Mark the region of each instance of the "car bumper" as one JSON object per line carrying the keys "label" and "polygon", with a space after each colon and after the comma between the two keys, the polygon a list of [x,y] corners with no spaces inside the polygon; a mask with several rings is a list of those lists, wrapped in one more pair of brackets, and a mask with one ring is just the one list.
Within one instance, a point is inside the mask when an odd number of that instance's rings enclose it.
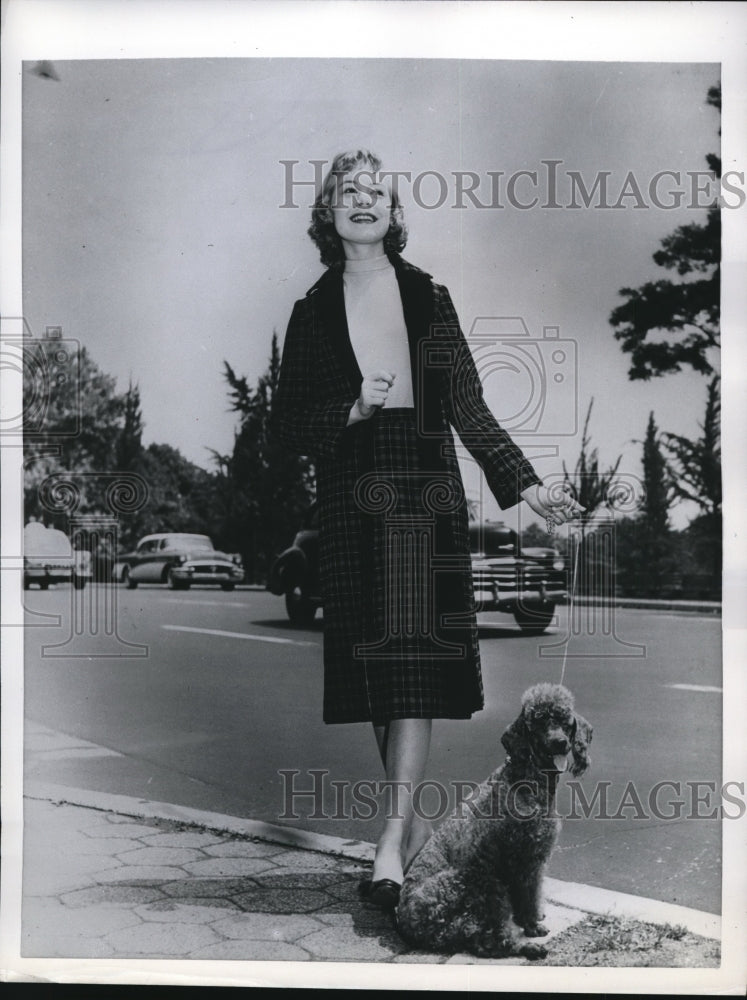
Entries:
{"label": "car bumper", "polygon": [[71,581],[73,575],[73,571],[71,567],[27,566],[24,567],[24,574],[27,580],[34,582],[45,581],[51,583]]}
{"label": "car bumper", "polygon": [[219,584],[224,583],[240,583],[243,579],[243,571],[233,566],[219,567],[204,567],[198,566],[194,567],[188,565],[172,567],[171,574],[174,580],[195,583]]}
{"label": "car bumper", "polygon": [[479,587],[474,590],[475,602],[481,610],[505,610],[510,611],[523,604],[536,602],[558,604],[565,603],[568,596],[566,589],[550,586],[541,586],[535,589],[509,590],[500,590],[496,587],[491,588]]}

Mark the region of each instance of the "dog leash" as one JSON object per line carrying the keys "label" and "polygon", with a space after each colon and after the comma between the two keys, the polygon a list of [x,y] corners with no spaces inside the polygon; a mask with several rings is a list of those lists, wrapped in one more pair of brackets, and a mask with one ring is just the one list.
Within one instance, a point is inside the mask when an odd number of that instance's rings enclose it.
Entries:
{"label": "dog leash", "polygon": [[[574,546],[574,554],[573,567],[569,597],[569,602],[568,625],[566,633],[560,679],[559,683],[563,684],[564,677],[567,659],[574,605],[575,590],[580,544],[576,543]],[[554,536],[556,526],[551,517],[546,517],[546,524],[547,532],[550,536]]]}

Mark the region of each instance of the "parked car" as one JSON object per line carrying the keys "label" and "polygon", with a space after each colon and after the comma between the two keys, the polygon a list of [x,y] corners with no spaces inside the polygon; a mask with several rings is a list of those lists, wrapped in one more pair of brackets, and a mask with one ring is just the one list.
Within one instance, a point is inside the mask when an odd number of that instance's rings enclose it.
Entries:
{"label": "parked car", "polygon": [[119,554],[115,568],[115,577],[130,589],[136,588],[139,583],[163,583],[175,590],[189,589],[192,584],[216,584],[226,591],[232,591],[236,584],[242,581],[244,574],[240,556],[226,554],[215,549],[209,536],[184,533],[163,533],[148,535],[141,539],[133,552]]}
{"label": "parked car", "polygon": [[32,583],[38,584],[40,588],[46,590],[51,583],[70,582],[77,589],[83,589],[91,577],[91,557],[89,552],[82,550],[74,550],[67,535],[58,529],[45,527],[41,522],[31,521],[24,527],[24,589],[28,589]]}
{"label": "parked car", "polygon": [[[469,527],[475,600],[478,611],[499,611],[512,614],[522,631],[532,634],[543,633],[553,620],[556,605],[567,599],[565,561],[555,548],[530,547],[522,549],[518,534],[502,522],[473,521]],[[319,588],[318,563],[318,522],[316,506],[311,506],[291,546],[278,556],[271,568],[266,588],[272,593],[284,597],[290,622],[303,626],[311,623],[322,603]]]}
{"label": "parked car", "polygon": [[553,621],[556,605],[567,600],[567,589],[564,557],[552,547],[523,547],[516,532],[501,522],[471,522],[469,530],[474,591],[478,610],[509,612],[523,631],[532,634],[542,634]]}
{"label": "parked car", "polygon": [[279,555],[271,567],[266,588],[275,595],[284,595],[287,614],[292,623],[301,626],[311,624],[322,602],[319,593],[318,558],[318,510],[316,505],[311,505],[291,546]]}

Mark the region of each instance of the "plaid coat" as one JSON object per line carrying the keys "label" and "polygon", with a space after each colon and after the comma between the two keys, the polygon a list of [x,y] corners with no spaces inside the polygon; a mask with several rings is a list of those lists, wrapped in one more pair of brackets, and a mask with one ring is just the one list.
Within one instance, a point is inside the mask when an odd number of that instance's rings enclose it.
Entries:
{"label": "plaid coat", "polygon": [[483,470],[489,487],[503,509],[518,503],[522,490],[540,481],[534,469],[486,407],[477,370],[446,287],[434,283],[430,275],[392,253],[409,341],[415,410],[379,410],[369,420],[346,426],[350,411],[360,393],[362,376],[350,341],[345,313],[342,271],[330,268],[294,307],[286,335],[279,381],[273,400],[272,426],[277,437],[292,450],[315,458],[320,525],[320,585],[324,608],[324,717],[327,722],[373,721],[376,725],[399,717],[466,718],[483,704],[469,549],[467,508],[451,426]]}

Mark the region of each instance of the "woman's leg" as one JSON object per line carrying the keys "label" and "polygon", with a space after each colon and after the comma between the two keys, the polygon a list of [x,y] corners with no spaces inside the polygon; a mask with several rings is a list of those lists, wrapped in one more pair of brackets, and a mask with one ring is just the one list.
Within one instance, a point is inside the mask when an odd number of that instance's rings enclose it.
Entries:
{"label": "woman's leg", "polygon": [[[413,810],[411,820],[403,854],[403,868],[405,873],[409,866],[434,831],[432,821],[421,816]],[[374,732],[382,762],[386,771],[386,752],[388,732],[388,725],[374,726]]]}
{"label": "woman's leg", "polygon": [[390,721],[386,727],[374,727],[380,751],[385,766],[386,780],[393,783],[393,792],[398,808],[385,818],[385,824],[377,846],[372,877],[374,882],[385,877],[401,884],[405,866],[408,859],[408,838],[413,827],[413,791],[423,781],[430,745],[431,719],[399,719]]}

